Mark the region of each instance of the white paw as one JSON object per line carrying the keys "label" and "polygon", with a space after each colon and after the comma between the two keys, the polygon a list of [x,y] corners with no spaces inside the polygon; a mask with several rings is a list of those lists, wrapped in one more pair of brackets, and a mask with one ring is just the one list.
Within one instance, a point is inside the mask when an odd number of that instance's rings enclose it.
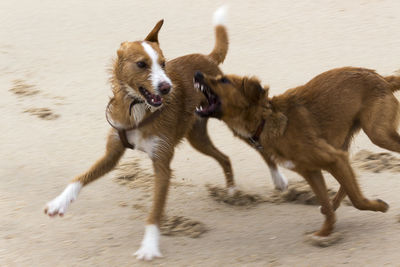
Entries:
{"label": "white paw", "polygon": [[158,257],[162,257],[162,255],[159,249],[159,231],[157,226],[153,224],[151,225],[147,225],[145,229],[145,234],[140,248],[133,254],[135,255],[137,259],[142,260],[150,261],[151,260]]}
{"label": "white paw", "polygon": [[81,183],[80,182],[76,182],[68,185],[62,193],[57,197],[51,201],[47,203],[44,212],[50,216],[50,217],[57,216],[55,215],[63,216],[65,213],[71,202],[75,200],[77,197],[82,187]]}
{"label": "white paw", "polygon": [[272,179],[276,189],[283,191],[287,190],[288,184],[287,178],[278,170],[280,169],[270,169]]}
{"label": "white paw", "polygon": [[45,211],[45,213],[51,217],[56,216],[56,215],[63,216],[67,209],[70,203],[63,199],[60,194],[60,196],[59,196],[46,204]]}
{"label": "white paw", "polygon": [[158,257],[162,257],[162,255],[158,247],[151,246],[147,246],[142,244],[139,250],[138,250],[134,253],[134,257],[135,255],[137,259],[142,260],[150,261],[151,260]]}

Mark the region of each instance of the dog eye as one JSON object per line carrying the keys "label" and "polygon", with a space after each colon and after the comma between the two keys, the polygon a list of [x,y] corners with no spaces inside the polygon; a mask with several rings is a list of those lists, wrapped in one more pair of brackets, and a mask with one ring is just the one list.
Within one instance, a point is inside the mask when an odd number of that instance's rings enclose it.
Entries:
{"label": "dog eye", "polygon": [[230,83],[230,81],[226,78],[224,77],[220,79],[220,82],[223,83]]}
{"label": "dog eye", "polygon": [[136,62],[136,64],[138,67],[143,69],[144,68],[147,66],[145,62],[141,61],[137,61],[139,62]]}
{"label": "dog eye", "polygon": [[164,61],[160,64],[163,69],[165,68],[165,61]]}

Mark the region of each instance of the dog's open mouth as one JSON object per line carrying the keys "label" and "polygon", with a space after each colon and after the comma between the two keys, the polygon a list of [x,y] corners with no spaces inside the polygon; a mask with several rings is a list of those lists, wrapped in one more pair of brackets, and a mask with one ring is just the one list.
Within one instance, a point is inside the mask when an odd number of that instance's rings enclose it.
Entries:
{"label": "dog's open mouth", "polygon": [[142,95],[146,100],[148,104],[154,107],[158,107],[162,105],[163,101],[162,97],[156,94],[153,94],[143,87],[139,87],[139,90]]}
{"label": "dog's open mouth", "polygon": [[[196,114],[202,117],[220,117],[221,103],[219,98],[213,91],[205,82],[204,80],[204,76],[202,74],[196,73],[194,79],[194,88],[200,91],[204,94],[206,98],[208,103],[207,104],[203,104],[198,107],[196,107]],[[204,105],[209,105],[207,106]]]}

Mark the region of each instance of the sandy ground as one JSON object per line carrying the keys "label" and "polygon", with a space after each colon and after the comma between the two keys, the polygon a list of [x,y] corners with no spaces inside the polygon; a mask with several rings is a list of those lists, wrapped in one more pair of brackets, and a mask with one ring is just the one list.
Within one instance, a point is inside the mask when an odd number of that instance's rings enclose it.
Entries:
{"label": "sandy ground", "polygon": [[[144,154],[137,151],[128,152],[122,162],[131,162],[139,176],[138,180],[121,182],[113,172],[84,189],[64,218],[50,219],[42,213],[44,204],[60,193],[71,178],[87,169],[103,152],[108,126],[104,117],[104,109],[110,95],[107,67],[121,41],[142,39],[160,18],[166,19],[160,35],[161,46],[168,59],[194,52],[209,53],[214,43],[211,15],[223,1],[110,1],[1,0],[0,5],[0,123],[2,127],[0,135],[0,266],[293,266],[400,266],[400,225],[398,215],[400,211],[400,174],[395,167],[365,168],[365,161],[372,160],[372,164],[387,164],[367,157],[356,164],[361,186],[368,197],[385,199],[391,206],[387,214],[360,211],[344,204],[337,212],[338,219],[336,231],[342,234],[342,240],[329,247],[316,247],[304,241],[307,232],[318,229],[323,220],[316,206],[263,201],[237,206],[215,201],[209,194],[206,184],[222,187],[224,180],[222,172],[214,161],[198,153],[185,143],[178,147],[173,161],[174,179],[168,200],[167,215],[171,220],[166,226],[169,236],[161,236],[161,247],[164,257],[149,263],[138,262],[131,254],[139,247],[150,202],[151,190],[151,164]],[[331,68],[350,65],[372,68],[387,76],[400,68],[400,2],[396,0],[278,1],[235,1],[229,1],[230,8],[228,25],[231,43],[227,59],[222,67],[225,72],[256,75],[271,86],[271,94],[278,94],[291,87],[304,83],[317,74]],[[209,128],[213,140],[218,147],[231,157],[238,186],[246,194],[255,194],[263,198],[274,194],[268,169],[257,154],[239,141],[219,121],[211,121]],[[382,152],[361,133],[353,143],[352,154],[364,149],[374,152]],[[292,183],[301,179],[296,174],[283,170]],[[327,175],[328,183],[333,190],[338,189],[335,181]],[[396,163],[399,155],[392,153],[393,158],[385,156]],[[200,232],[191,236],[194,227]]]}

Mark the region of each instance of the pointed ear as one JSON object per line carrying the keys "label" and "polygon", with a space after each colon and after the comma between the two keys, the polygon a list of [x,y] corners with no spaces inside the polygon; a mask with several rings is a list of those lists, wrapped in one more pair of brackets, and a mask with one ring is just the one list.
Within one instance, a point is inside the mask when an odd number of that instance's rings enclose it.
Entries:
{"label": "pointed ear", "polygon": [[246,98],[252,103],[256,103],[261,99],[265,98],[266,92],[267,92],[261,85],[258,79],[254,77],[244,77],[242,83],[243,91]]}
{"label": "pointed ear", "polygon": [[158,43],[158,33],[161,28],[163,24],[164,20],[163,19],[159,21],[152,30],[147,36],[145,39],[145,41],[154,42]]}

